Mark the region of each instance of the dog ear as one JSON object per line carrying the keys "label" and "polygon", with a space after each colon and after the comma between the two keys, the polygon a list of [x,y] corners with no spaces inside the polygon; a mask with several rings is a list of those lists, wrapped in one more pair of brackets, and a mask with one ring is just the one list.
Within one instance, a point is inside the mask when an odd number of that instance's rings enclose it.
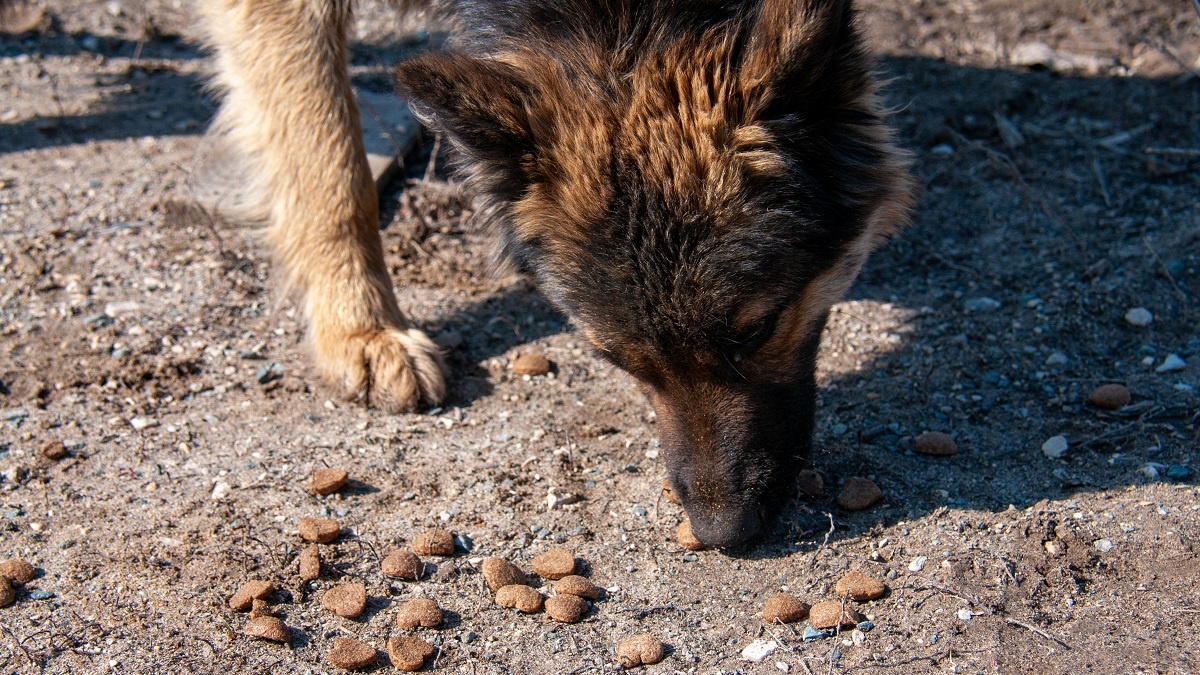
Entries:
{"label": "dog ear", "polygon": [[395,73],[399,91],[422,122],[446,134],[453,145],[470,160],[468,168],[483,186],[497,194],[515,197],[527,183],[521,166],[531,159],[534,148],[527,105],[530,95],[529,87],[512,66],[499,61],[475,57],[454,51],[424,54],[399,64]]}

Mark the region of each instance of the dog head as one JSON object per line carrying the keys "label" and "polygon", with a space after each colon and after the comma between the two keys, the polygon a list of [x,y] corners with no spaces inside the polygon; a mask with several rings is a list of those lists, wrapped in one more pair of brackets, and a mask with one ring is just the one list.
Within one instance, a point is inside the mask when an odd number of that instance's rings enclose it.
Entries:
{"label": "dog head", "polygon": [[821,332],[830,307],[848,288],[870,251],[907,218],[913,191],[906,154],[894,147],[876,97],[871,61],[862,50],[849,1],[661,2],[559,0],[505,3],[507,10],[481,20],[475,44],[469,26],[482,3],[466,3],[467,36],[458,48],[422,55],[399,66],[398,84],[418,112],[446,134],[462,155],[462,169],[485,201],[511,258],[538,278],[544,293],[572,316],[599,352],[634,376],[646,391],[660,421],[669,476],[700,540],[710,546],[738,545],[759,533],[770,516],[793,494],[793,481],[809,450],[815,398],[814,367]]}

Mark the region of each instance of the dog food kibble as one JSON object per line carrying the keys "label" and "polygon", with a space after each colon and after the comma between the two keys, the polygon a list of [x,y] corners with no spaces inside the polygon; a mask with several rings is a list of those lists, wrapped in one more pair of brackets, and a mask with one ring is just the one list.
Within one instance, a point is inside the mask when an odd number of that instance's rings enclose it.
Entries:
{"label": "dog food kibble", "polygon": [[665,651],[663,643],[651,634],[645,633],[627,638],[618,644],[617,657],[620,666],[625,669],[629,669],[642,665],[651,665],[664,659]]}
{"label": "dog food kibble", "polygon": [[879,580],[855,570],[849,572],[836,582],[834,590],[838,596],[848,596],[854,600],[859,601],[873,600],[882,596],[886,589],[884,584]]}
{"label": "dog food kibble", "polygon": [[336,585],[325,592],[321,600],[322,605],[330,611],[344,618],[354,618],[358,616],[364,611],[367,599],[365,585],[361,583],[356,582]]}
{"label": "dog food kibble", "polygon": [[488,586],[494,593],[504,586],[515,585],[528,585],[528,580],[524,572],[505,559],[492,557],[483,561],[482,566],[483,575]]}
{"label": "dog food kibble", "polygon": [[419,580],[424,569],[424,564],[416,554],[406,550],[395,550],[382,561],[381,567],[384,575],[407,580]]}
{"label": "dog food kibble", "polygon": [[573,554],[561,548],[556,548],[535,556],[532,560],[532,565],[536,573],[546,579],[557,580],[575,573],[575,558]]}
{"label": "dog food kibble", "polygon": [[403,629],[413,629],[419,627],[437,627],[442,623],[443,617],[442,611],[434,600],[426,598],[418,598],[406,602],[400,609],[395,622],[397,627]]}
{"label": "dog food kibble", "polygon": [[534,352],[520,355],[512,362],[512,372],[517,375],[543,376],[549,373],[551,368],[551,363],[543,354]]}
{"label": "dog food kibble", "polygon": [[524,584],[515,584],[502,587],[496,592],[496,601],[499,605],[516,609],[523,613],[535,613],[541,611],[543,604],[543,596],[536,590]]}
{"label": "dog food kibble", "polygon": [[838,505],[847,511],[856,511],[866,509],[882,498],[882,493],[879,487],[872,481],[866,478],[858,477],[851,477],[846,479],[836,500]]}
{"label": "dog food kibble", "polygon": [[429,658],[434,655],[435,649],[431,644],[419,638],[397,636],[389,639],[387,643],[387,651],[394,667],[400,670],[410,672],[419,670]]}
{"label": "dog food kibble", "polygon": [[421,533],[414,538],[412,548],[418,555],[452,556],[454,552],[454,543],[452,534],[446,530],[438,529]]}
{"label": "dog food kibble", "polygon": [[816,500],[822,498],[824,494],[824,481],[820,474],[812,470],[802,470],[797,476],[797,488],[800,498],[808,500]]}
{"label": "dog food kibble", "polygon": [[302,580],[307,581],[311,581],[316,579],[320,576],[321,562],[319,547],[316,543],[306,547],[299,557],[299,573]]}
{"label": "dog food kibble", "polygon": [[924,433],[917,437],[914,444],[914,448],[917,453],[930,456],[951,456],[957,453],[957,445],[953,438],[942,432],[931,431]]}
{"label": "dog food kibble", "polygon": [[22,585],[34,579],[37,570],[29,563],[17,558],[13,558],[0,562],[0,576],[6,577],[15,584]]}
{"label": "dog food kibble", "polygon": [[359,640],[349,637],[341,637],[336,640],[327,657],[330,664],[344,670],[355,670],[365,668],[375,663],[377,655],[373,647]]}
{"label": "dog food kibble", "polygon": [[338,490],[344,486],[348,478],[348,474],[345,470],[330,468],[324,468],[318,470],[313,474],[310,485],[310,490],[316,494],[321,495],[328,495]]}
{"label": "dog food kibble", "polygon": [[555,593],[573,595],[584,598],[595,600],[599,598],[600,592],[598,587],[590,581],[583,577],[575,575],[568,575],[557,581],[554,585]]}
{"label": "dog food kibble", "polygon": [[790,593],[780,593],[768,599],[764,606],[763,613],[763,620],[769,623],[773,623],[777,620],[784,623],[791,623],[804,618],[809,612],[809,606]]}
{"label": "dog food kibble", "polygon": [[251,608],[254,600],[263,598],[274,590],[273,582],[260,580],[249,580],[242,583],[228,602],[230,608],[239,611],[245,611]]}
{"label": "dog food kibble", "polygon": [[298,530],[302,538],[309,542],[324,543],[329,543],[336,539],[340,533],[340,527],[336,521],[328,519],[324,519],[302,518],[298,524]]}
{"label": "dog food kibble", "polygon": [[809,612],[809,620],[813,627],[823,630],[836,628],[839,624],[839,614],[841,626],[853,626],[861,621],[861,616],[853,609],[845,606],[844,613],[841,601],[828,601],[818,603],[812,606]]}
{"label": "dog food kibble", "polygon": [[269,604],[263,599],[256,598],[252,602],[250,613],[250,619],[258,618],[262,616],[269,616],[273,615],[269,608]]}
{"label": "dog food kibble", "polygon": [[253,637],[281,643],[289,642],[291,638],[291,631],[283,621],[273,616],[262,616],[248,620],[244,630],[245,634]]}
{"label": "dog food kibble", "polygon": [[681,502],[671,486],[669,479],[663,479],[661,490],[662,495],[667,501],[677,505],[681,505]]}
{"label": "dog food kibble", "polygon": [[678,543],[686,549],[694,551],[703,549],[704,545],[695,536],[692,531],[691,525],[689,520],[685,520],[676,528],[676,535]]}
{"label": "dog food kibble", "polygon": [[564,594],[550,597],[545,600],[545,609],[547,614],[558,621],[566,623],[576,623],[582,619],[590,609],[590,603],[586,600],[577,596]]}
{"label": "dog food kibble", "polygon": [[66,457],[68,453],[62,441],[55,439],[46,442],[41,449],[41,454],[46,458],[55,461],[61,460]]}
{"label": "dog food kibble", "polygon": [[1105,384],[1096,388],[1088,395],[1088,403],[1098,408],[1109,410],[1120,409],[1131,402],[1131,394],[1126,386],[1119,384]]}
{"label": "dog food kibble", "polygon": [[16,593],[10,580],[6,577],[0,576],[0,607],[6,607],[13,604],[16,599]]}

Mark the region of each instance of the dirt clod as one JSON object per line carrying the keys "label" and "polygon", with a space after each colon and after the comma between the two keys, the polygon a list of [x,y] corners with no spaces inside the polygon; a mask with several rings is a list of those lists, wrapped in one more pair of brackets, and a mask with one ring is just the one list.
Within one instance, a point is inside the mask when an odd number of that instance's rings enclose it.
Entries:
{"label": "dirt clod", "polygon": [[415,552],[420,555],[451,556],[454,552],[454,543],[452,534],[448,530],[438,529],[420,533],[414,538],[412,547]]}
{"label": "dirt clod", "polygon": [[835,593],[839,596],[848,596],[852,599],[858,601],[874,600],[882,596],[887,589],[882,581],[853,569],[837,581],[834,588]]}
{"label": "dirt clod", "polygon": [[291,629],[280,619],[273,616],[260,616],[249,620],[244,629],[245,634],[253,637],[281,643],[289,642],[291,638]]}
{"label": "dirt clod", "polygon": [[397,627],[403,629],[413,629],[419,627],[427,627],[432,628],[441,625],[443,618],[442,610],[434,600],[426,598],[417,598],[407,602],[400,608],[395,621]]}
{"label": "dirt clod", "polygon": [[686,549],[694,551],[704,549],[704,544],[697,539],[692,531],[691,525],[689,520],[685,520],[679,524],[676,530],[676,536],[678,543]]}
{"label": "dirt clod", "polygon": [[28,562],[17,558],[13,558],[0,562],[0,576],[6,577],[15,584],[22,585],[34,579],[36,575],[36,568]]}
{"label": "dirt clod", "polygon": [[16,599],[16,593],[10,580],[6,577],[0,576],[0,607],[6,607],[13,604]]}
{"label": "dirt clod", "polygon": [[245,611],[251,609],[254,600],[263,598],[274,591],[274,585],[271,581],[257,580],[247,580],[240,585],[228,602],[230,608],[239,611]]}
{"label": "dirt clod", "polygon": [[1117,410],[1129,404],[1131,400],[1130,390],[1122,384],[1111,383],[1098,386],[1088,395],[1088,403],[1095,407],[1107,410]]}
{"label": "dirt clod", "polygon": [[377,657],[376,650],[368,644],[357,639],[349,637],[342,637],[337,639],[327,655],[327,659],[331,665],[344,670],[355,670],[365,668],[375,663]]}
{"label": "dirt clod", "polygon": [[555,548],[535,556],[531,561],[535,572],[543,578],[555,580],[574,574],[576,566],[574,554],[562,548]]}
{"label": "dirt clod", "polygon": [[665,650],[663,643],[659,639],[648,633],[642,633],[625,639],[619,643],[617,650],[617,656],[620,667],[626,669],[634,668],[640,665],[648,665],[657,663],[664,658]]}
{"label": "dirt clod", "polygon": [[500,588],[496,593],[496,603],[504,607],[515,608],[524,613],[535,613],[541,610],[543,605],[543,597],[537,590],[522,584],[512,584]]}
{"label": "dirt clod", "polygon": [[311,581],[319,578],[321,569],[321,558],[318,544],[312,544],[306,548],[299,556],[299,573],[302,580],[307,581]]}
{"label": "dirt clod", "polygon": [[549,373],[551,369],[551,363],[547,357],[538,352],[533,352],[522,354],[515,359],[512,364],[512,372],[517,375],[543,376]]}
{"label": "dirt clod", "polygon": [[556,620],[566,623],[577,623],[586,615],[590,608],[590,603],[586,600],[577,596],[564,594],[553,596],[545,600],[545,609],[547,614]]}
{"label": "dirt clod", "polygon": [[821,475],[815,471],[811,470],[802,470],[797,477],[797,490],[801,499],[812,500],[817,500],[822,498],[824,494],[824,481]]}
{"label": "dirt clod", "polygon": [[322,607],[344,618],[354,618],[361,615],[365,608],[367,598],[365,584],[355,582],[335,585],[324,593],[321,600]]}
{"label": "dirt clod", "polygon": [[856,511],[868,508],[882,498],[882,492],[876,484],[869,479],[861,477],[851,477],[846,479],[836,500],[838,505],[842,508],[849,511]]}
{"label": "dirt clod", "polygon": [[862,620],[860,615],[852,608],[848,606],[843,610],[841,601],[827,601],[814,604],[809,611],[809,620],[813,627],[824,630],[834,628],[839,625],[839,615],[841,626],[854,626]]}
{"label": "dirt clod", "polygon": [[586,578],[576,575],[568,575],[558,580],[554,585],[555,593],[572,595],[593,600],[599,599],[600,589],[594,584]]}
{"label": "dirt clod", "polygon": [[419,670],[429,658],[435,654],[435,648],[429,643],[419,638],[403,636],[397,636],[389,639],[387,643],[387,651],[394,667],[400,670],[410,672]]}
{"label": "dirt clod", "polygon": [[492,557],[483,561],[482,570],[485,581],[491,590],[495,592],[503,587],[511,585],[528,585],[528,579],[524,572],[505,559]]}
{"label": "dirt clod", "polygon": [[381,569],[384,575],[407,580],[419,580],[424,570],[424,564],[418,556],[410,551],[404,550],[396,550],[389,554],[381,563]]}
{"label": "dirt clod", "polygon": [[804,618],[809,612],[809,606],[794,595],[787,593],[780,593],[766,600],[763,611],[763,620],[769,623],[773,623],[777,620],[784,623],[791,623]]}
{"label": "dirt clod", "polygon": [[342,488],[346,483],[348,479],[348,473],[344,470],[333,468],[323,468],[314,472],[310,484],[310,490],[317,495],[328,495]]}
{"label": "dirt clod", "polygon": [[957,445],[952,437],[942,432],[930,431],[920,435],[914,442],[914,449],[917,453],[930,456],[951,456],[957,454]]}
{"label": "dirt clod", "polygon": [[66,457],[68,453],[62,441],[57,439],[47,441],[42,447],[41,452],[42,456],[53,461],[57,461]]}
{"label": "dirt clod", "polygon": [[669,479],[664,478],[661,487],[661,495],[669,502],[677,505],[681,505],[681,502],[671,486]]}
{"label": "dirt clod", "polygon": [[340,533],[340,527],[336,521],[329,519],[302,518],[298,524],[298,530],[302,538],[309,542],[324,543],[329,543],[335,540]]}

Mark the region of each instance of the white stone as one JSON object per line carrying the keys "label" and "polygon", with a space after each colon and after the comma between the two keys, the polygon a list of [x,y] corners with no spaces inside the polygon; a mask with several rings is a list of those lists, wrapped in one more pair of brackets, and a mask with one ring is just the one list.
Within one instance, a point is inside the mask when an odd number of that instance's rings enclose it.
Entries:
{"label": "white stone", "polygon": [[928,556],[918,556],[911,561],[907,569],[912,572],[920,572],[924,567],[928,559]]}
{"label": "white stone", "polygon": [[1067,452],[1069,448],[1069,443],[1065,436],[1058,435],[1047,439],[1043,444],[1041,449],[1045,456],[1052,459],[1058,459],[1063,457]]}
{"label": "white stone", "polygon": [[1142,327],[1150,325],[1154,321],[1154,316],[1150,311],[1143,307],[1135,307],[1127,311],[1124,317],[1127,322],[1133,326]]}
{"label": "white stone", "polygon": [[1107,539],[1099,539],[1094,542],[1094,545],[1097,550],[1103,553],[1109,552],[1113,547],[1113,545],[1111,541]]}
{"label": "white stone", "polygon": [[1056,366],[1063,366],[1068,364],[1069,360],[1066,354],[1060,351],[1054,351],[1045,361],[1045,365]]}
{"label": "white stone", "polygon": [[158,421],[151,418],[138,417],[134,417],[128,423],[136,430],[140,431],[148,428],[158,426]]}
{"label": "white stone", "polygon": [[107,303],[103,312],[108,316],[113,318],[125,314],[136,314],[140,309],[139,303],[132,301],[115,302]]}
{"label": "white stone", "polygon": [[741,657],[745,660],[752,662],[758,663],[763,661],[771,655],[778,648],[778,643],[773,640],[756,640],[742,650]]}
{"label": "white stone", "polygon": [[972,612],[968,609],[960,609],[957,613],[958,618],[963,621],[970,621],[974,616]]}
{"label": "white stone", "polygon": [[214,501],[220,501],[224,499],[229,495],[230,489],[230,485],[224,481],[217,481],[214,486],[212,491],[211,498]]}
{"label": "white stone", "polygon": [[964,304],[964,308],[970,312],[989,312],[1001,308],[1001,303],[994,299],[986,296],[982,297],[968,299]]}
{"label": "white stone", "polygon": [[1167,356],[1162,363],[1155,370],[1159,373],[1177,372],[1186,368],[1187,364],[1179,355],[1172,353]]}

